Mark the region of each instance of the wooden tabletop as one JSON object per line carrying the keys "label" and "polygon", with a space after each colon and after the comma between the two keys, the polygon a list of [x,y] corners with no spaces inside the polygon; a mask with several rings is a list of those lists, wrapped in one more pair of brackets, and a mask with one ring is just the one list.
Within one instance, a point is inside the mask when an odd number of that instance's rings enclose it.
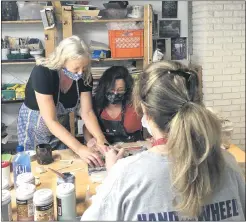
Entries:
{"label": "wooden tabletop", "polygon": [[[77,158],[71,150],[67,149],[68,150],[53,151],[53,156],[55,160],[54,162],[48,165],[40,165],[35,161],[31,162],[32,167],[32,171],[35,176],[39,177],[41,184],[35,189],[49,188],[53,190],[54,200],[54,205],[55,217],[56,215],[56,198],[57,176],[47,168],[49,167],[56,170],[65,166],[64,162],[59,160],[73,160],[73,162],[68,168],[58,171],[61,172],[70,172],[75,169],[82,168],[82,170],[76,171],[74,172],[76,179],[76,187],[77,209],[77,216],[81,216],[88,207],[90,202],[85,201],[87,186],[90,185],[90,194],[93,195],[96,193],[95,189],[99,184],[91,182],[88,173],[88,169],[87,164],[83,161]],[[245,152],[236,146],[232,145],[228,150],[236,159],[240,163],[245,163]],[[16,221],[16,200],[15,191],[16,190],[12,189],[11,194],[12,200],[13,220]],[[47,169],[46,173],[41,174],[37,172],[37,167],[43,167]]]}
{"label": "wooden tabletop", "polygon": [[237,162],[241,163],[245,163],[245,152],[235,145],[232,144],[228,150],[232,155],[236,158]]}

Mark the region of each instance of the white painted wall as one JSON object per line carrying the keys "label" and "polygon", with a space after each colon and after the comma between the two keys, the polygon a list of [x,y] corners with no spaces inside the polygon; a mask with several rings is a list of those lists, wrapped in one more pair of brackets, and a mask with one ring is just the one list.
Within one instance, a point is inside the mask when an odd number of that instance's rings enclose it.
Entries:
{"label": "white painted wall", "polygon": [[192,22],[193,24],[193,50],[192,61],[202,65],[203,69],[203,89],[205,104],[210,107],[212,107],[219,112],[225,117],[232,121],[234,126],[233,142],[245,150],[245,1],[204,1],[202,2],[192,2],[193,6]]}

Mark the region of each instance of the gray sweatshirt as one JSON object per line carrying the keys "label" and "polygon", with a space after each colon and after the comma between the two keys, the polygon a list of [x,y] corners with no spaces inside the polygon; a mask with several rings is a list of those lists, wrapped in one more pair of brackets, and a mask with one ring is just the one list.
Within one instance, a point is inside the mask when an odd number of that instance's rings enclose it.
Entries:
{"label": "gray sweatshirt", "polygon": [[226,162],[225,170],[222,177],[222,186],[215,192],[209,204],[203,207],[203,213],[197,218],[189,218],[181,216],[172,206],[172,201],[174,196],[171,190],[170,174],[170,170],[167,157],[152,152],[146,151],[137,155],[120,160],[113,166],[104,182],[99,187],[97,194],[93,197],[91,206],[86,210],[81,219],[83,221],[88,221],[92,220],[96,221],[121,221],[125,220],[136,221],[174,221],[185,220],[214,221],[228,220],[231,221],[245,221],[245,181],[234,157],[223,149],[223,154],[225,158]]}

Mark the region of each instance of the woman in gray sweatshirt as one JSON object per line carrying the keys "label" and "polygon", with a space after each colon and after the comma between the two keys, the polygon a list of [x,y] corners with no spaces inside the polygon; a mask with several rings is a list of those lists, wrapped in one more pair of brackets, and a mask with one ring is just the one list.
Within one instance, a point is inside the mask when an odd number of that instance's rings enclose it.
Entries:
{"label": "woman in gray sweatshirt", "polygon": [[142,123],[147,129],[154,139],[151,149],[131,157],[118,160],[120,156],[110,149],[105,155],[108,172],[108,176],[100,187],[89,208],[83,215],[81,220],[118,221],[178,221],[182,220],[215,221],[227,220],[232,221],[245,221],[245,181],[235,159],[228,152],[221,149],[221,124],[215,115],[205,108],[199,96],[198,89],[198,78],[196,73],[178,63],[164,62],[154,63],[146,68],[135,87],[134,98],[136,107],[143,115]]}

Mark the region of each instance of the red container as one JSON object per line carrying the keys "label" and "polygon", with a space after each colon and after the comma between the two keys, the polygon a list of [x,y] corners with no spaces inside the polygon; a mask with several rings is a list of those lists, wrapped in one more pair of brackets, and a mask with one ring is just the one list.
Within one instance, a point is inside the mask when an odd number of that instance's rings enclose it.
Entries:
{"label": "red container", "polygon": [[109,33],[109,43],[111,51],[111,57],[114,58],[126,58],[143,57],[144,53],[144,30],[142,29],[140,30],[110,30]]}

